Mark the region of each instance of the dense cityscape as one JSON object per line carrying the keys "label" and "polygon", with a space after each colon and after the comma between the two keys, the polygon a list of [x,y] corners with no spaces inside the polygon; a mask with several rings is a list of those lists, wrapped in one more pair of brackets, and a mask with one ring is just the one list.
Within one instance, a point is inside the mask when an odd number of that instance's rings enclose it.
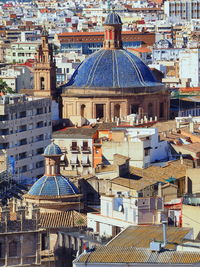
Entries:
{"label": "dense cityscape", "polygon": [[90,0],[84,1],[42,0],[20,1],[0,1],[0,266],[80,267],[84,266],[97,267],[107,265],[111,267],[142,266],[172,267],[179,266],[200,266],[200,44],[200,0]]}

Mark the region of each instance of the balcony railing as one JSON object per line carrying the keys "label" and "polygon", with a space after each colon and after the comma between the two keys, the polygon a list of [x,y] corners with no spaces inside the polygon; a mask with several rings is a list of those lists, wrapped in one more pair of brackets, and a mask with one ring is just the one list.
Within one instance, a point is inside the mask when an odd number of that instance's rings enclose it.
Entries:
{"label": "balcony railing", "polygon": [[76,166],[80,165],[79,164],[79,162],[75,162],[71,160],[70,159],[70,164]]}
{"label": "balcony railing", "polygon": [[73,154],[74,151],[75,153],[79,152],[80,148],[79,150],[79,146],[70,146],[70,150]]}
{"label": "balcony railing", "polygon": [[91,151],[90,147],[86,146],[82,146],[81,149],[83,153],[85,152],[86,153],[90,153]]}
{"label": "balcony railing", "polygon": [[81,165],[84,166],[90,166],[90,162],[87,162],[81,161]]}

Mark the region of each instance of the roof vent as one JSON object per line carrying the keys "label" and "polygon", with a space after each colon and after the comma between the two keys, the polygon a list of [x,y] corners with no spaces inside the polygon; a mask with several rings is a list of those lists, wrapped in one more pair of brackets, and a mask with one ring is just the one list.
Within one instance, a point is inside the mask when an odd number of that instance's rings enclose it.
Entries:
{"label": "roof vent", "polygon": [[155,241],[150,242],[150,247],[151,251],[158,252],[162,250],[163,247],[164,249],[167,244],[167,231],[166,229],[167,221],[163,220],[162,222],[163,228],[163,242]]}

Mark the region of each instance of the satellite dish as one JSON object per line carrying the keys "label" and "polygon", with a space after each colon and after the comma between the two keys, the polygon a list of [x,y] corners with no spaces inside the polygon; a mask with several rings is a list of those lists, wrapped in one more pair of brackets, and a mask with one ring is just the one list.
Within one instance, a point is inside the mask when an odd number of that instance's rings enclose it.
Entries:
{"label": "satellite dish", "polygon": [[119,205],[118,211],[121,212],[123,211],[123,205]]}

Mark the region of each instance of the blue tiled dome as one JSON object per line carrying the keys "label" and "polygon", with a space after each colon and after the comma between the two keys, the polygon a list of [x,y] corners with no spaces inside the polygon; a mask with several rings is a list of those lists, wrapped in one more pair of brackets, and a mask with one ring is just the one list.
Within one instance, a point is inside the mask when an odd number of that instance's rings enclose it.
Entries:
{"label": "blue tiled dome", "polygon": [[101,49],[91,55],[82,62],[73,74],[71,79],[66,86],[74,87],[93,88],[97,88],[101,87],[108,88],[123,88],[146,87],[151,86],[162,85],[156,81],[151,71],[138,57],[124,49],[115,49],[111,50]]}
{"label": "blue tiled dome", "polygon": [[48,156],[55,155],[62,155],[62,152],[59,146],[53,143],[50,144],[46,147],[44,151],[44,155]]}
{"label": "blue tiled dome", "polygon": [[38,181],[36,181],[29,191],[28,193],[29,195],[40,196],[61,196],[68,195],[79,194],[77,187],[66,178],[60,175],[61,176],[45,176],[41,177]]}
{"label": "blue tiled dome", "polygon": [[113,12],[112,12],[110,13],[109,13],[106,19],[104,24],[107,25],[122,24],[121,18],[117,13]]}

